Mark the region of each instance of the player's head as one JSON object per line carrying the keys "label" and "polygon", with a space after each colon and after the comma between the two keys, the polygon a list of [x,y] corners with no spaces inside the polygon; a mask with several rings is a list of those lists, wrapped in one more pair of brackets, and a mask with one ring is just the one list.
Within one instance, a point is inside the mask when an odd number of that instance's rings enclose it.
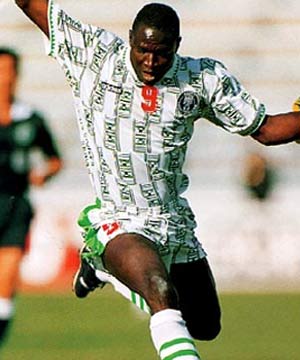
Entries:
{"label": "player's head", "polygon": [[156,3],[151,3],[143,7],[138,13],[133,22],[132,28],[130,31],[130,40],[131,52],[130,56],[132,64],[139,79],[146,84],[152,85],[161,79],[172,65],[175,53],[176,53],[181,40],[180,33],[180,22],[177,13],[168,5]]}
{"label": "player's head", "polygon": [[18,72],[19,68],[20,58],[19,54],[14,50],[10,48],[6,47],[0,47],[0,91],[8,92],[12,99],[14,95],[17,79]]}
{"label": "player's head", "polygon": [[151,27],[155,28],[168,34],[170,39],[175,40],[179,38],[180,34],[180,21],[178,16],[174,9],[167,5],[158,3],[151,3],[144,6],[137,14],[133,22],[132,26],[132,30],[136,31],[140,25],[147,25]]}

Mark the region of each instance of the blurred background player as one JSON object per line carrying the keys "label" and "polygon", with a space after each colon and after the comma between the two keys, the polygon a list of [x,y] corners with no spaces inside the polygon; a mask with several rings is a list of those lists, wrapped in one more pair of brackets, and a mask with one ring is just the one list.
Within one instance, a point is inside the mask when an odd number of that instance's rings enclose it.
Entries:
{"label": "blurred background player", "polygon": [[[16,294],[20,264],[23,256],[30,225],[33,215],[33,210],[28,197],[29,185],[43,186],[47,180],[59,172],[62,166],[62,161],[54,140],[41,114],[30,106],[16,99],[15,95],[20,59],[19,54],[13,49],[5,47],[0,47],[0,267],[1,271],[0,292],[0,347],[3,341],[14,313],[14,298]],[[31,167],[30,154],[35,148],[45,156],[43,166],[39,169]]]}
{"label": "blurred background player", "polygon": [[245,158],[244,163],[244,167],[242,175],[242,179],[244,187],[252,198],[262,201],[267,200],[271,194],[275,184],[276,177],[275,170],[270,161],[264,156],[258,152],[249,152]]}

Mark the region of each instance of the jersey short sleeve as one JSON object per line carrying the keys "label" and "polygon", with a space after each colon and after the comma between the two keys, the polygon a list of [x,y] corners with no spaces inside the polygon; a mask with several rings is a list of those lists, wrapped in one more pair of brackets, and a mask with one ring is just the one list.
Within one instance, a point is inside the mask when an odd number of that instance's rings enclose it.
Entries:
{"label": "jersey short sleeve", "polygon": [[255,132],[261,125],[264,120],[265,114],[265,106],[259,102],[256,98],[249,94],[236,78],[230,74],[226,68],[220,62],[215,62],[214,67],[203,71],[203,81],[205,100],[207,106],[207,110],[204,117],[231,133],[236,133],[242,135],[249,135]]}
{"label": "jersey short sleeve", "polygon": [[[49,0],[48,11],[49,37],[46,41],[46,50],[47,54],[56,59],[62,68],[75,97],[84,96],[84,90],[80,89],[83,82],[87,84],[94,81],[106,58],[107,50],[119,41],[114,34],[97,27],[89,24],[85,24],[78,20],[70,16],[53,0]],[[85,74],[88,68],[89,74]]]}
{"label": "jersey short sleeve", "polygon": [[85,59],[83,51],[85,47],[84,35],[85,27],[81,22],[74,19],[61,9],[59,5],[52,0],[49,0],[48,11],[49,39],[45,42],[47,54],[57,59],[61,63],[69,64],[71,68],[70,63],[79,64],[83,65]]}

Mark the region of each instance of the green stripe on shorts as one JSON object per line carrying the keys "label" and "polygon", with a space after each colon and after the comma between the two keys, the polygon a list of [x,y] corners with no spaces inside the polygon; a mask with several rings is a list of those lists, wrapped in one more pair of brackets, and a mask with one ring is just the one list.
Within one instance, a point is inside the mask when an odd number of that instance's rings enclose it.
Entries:
{"label": "green stripe on shorts", "polygon": [[78,224],[83,230],[82,237],[83,235],[84,242],[87,246],[89,248],[90,252],[82,254],[87,260],[91,259],[96,256],[100,256],[104,251],[105,247],[99,240],[97,236],[97,229],[93,228],[93,227],[89,219],[89,212],[95,209],[101,209],[101,201],[97,198],[95,203],[87,206],[83,209],[79,215],[77,222]]}

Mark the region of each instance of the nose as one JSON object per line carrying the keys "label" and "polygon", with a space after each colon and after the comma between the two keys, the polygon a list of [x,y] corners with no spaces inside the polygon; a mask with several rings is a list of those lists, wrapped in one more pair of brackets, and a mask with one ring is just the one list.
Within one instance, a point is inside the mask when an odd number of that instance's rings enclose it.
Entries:
{"label": "nose", "polygon": [[145,56],[144,63],[149,69],[153,68],[155,61],[155,59],[154,54],[149,52],[150,53],[146,53]]}

